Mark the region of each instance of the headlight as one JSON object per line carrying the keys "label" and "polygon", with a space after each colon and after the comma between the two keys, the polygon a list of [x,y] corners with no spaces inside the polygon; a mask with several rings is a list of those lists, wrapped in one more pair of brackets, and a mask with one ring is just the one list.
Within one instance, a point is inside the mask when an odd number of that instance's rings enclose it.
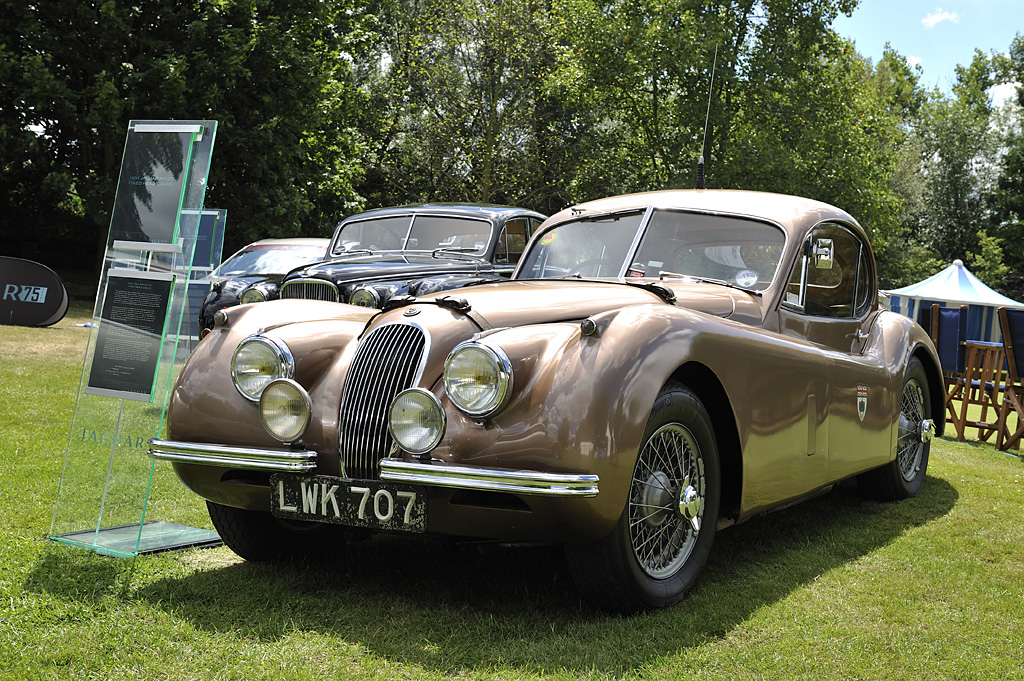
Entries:
{"label": "headlight", "polygon": [[388,426],[393,439],[402,449],[414,454],[423,454],[435,448],[443,436],[446,425],[445,413],[437,397],[431,393],[420,388],[411,388],[400,393],[391,404],[388,415]]}
{"label": "headlight", "polygon": [[294,442],[301,437],[310,423],[311,411],[311,401],[307,392],[292,379],[282,378],[270,382],[264,389],[259,400],[259,411],[262,422],[266,430],[275,438],[286,443]]}
{"label": "headlight", "polygon": [[373,308],[380,308],[380,295],[372,288],[366,287],[362,287],[355,290],[351,295],[349,299],[349,304]]}
{"label": "headlight", "polygon": [[231,366],[232,379],[235,386],[242,395],[253,402],[258,401],[263,390],[271,381],[280,378],[291,378],[294,373],[294,362],[291,352],[284,344],[263,336],[251,336],[240,343],[233,356]]}
{"label": "headlight", "polygon": [[500,349],[472,342],[458,345],[450,354],[446,360],[443,377],[445,389],[449,397],[456,406],[468,415],[476,417],[484,417],[495,413],[505,405],[512,389],[512,376],[511,365],[506,355]]}
{"label": "headlight", "polygon": [[265,302],[267,298],[266,292],[261,288],[254,285],[244,290],[240,297],[241,304],[248,304],[252,303]]}

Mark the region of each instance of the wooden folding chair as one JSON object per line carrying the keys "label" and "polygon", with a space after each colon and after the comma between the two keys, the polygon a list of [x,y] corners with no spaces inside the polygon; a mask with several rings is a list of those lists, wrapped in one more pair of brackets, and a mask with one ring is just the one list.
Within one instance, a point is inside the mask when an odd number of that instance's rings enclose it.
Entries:
{"label": "wooden folding chair", "polygon": [[[974,341],[965,341],[966,357],[959,420],[964,430],[970,427],[978,429],[978,439],[986,442],[998,429],[999,404],[998,397],[1002,390],[1003,344],[997,343]],[[971,406],[979,406],[980,416],[974,419],[969,418],[968,411]],[[989,419],[989,409],[992,409],[992,420]]]}
{"label": "wooden folding chair", "polygon": [[[1004,388],[1003,398],[1000,406],[997,430],[996,449],[1006,450],[1012,447],[1019,450],[1021,438],[1024,433],[1024,387],[1021,382],[1024,371],[1024,336],[1024,310],[999,307],[998,312],[1008,375]],[[1010,432],[1009,418],[1011,411],[1016,415],[1016,423],[1014,431]]]}
{"label": "wooden folding chair", "polygon": [[965,411],[953,402],[957,400],[963,401],[966,384],[964,379],[966,362],[967,306],[948,308],[933,304],[930,311],[924,309],[922,316],[922,325],[926,323],[939,358],[945,386],[945,407],[949,420],[953,425],[959,441],[964,441],[965,422]]}

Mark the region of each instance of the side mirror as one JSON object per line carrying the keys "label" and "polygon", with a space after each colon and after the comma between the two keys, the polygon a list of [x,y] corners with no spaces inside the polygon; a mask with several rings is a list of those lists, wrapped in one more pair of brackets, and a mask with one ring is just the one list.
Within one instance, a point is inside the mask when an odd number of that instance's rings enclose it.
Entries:
{"label": "side mirror", "polygon": [[832,269],[834,261],[834,248],[832,239],[818,239],[814,245],[812,253],[814,265],[815,269]]}

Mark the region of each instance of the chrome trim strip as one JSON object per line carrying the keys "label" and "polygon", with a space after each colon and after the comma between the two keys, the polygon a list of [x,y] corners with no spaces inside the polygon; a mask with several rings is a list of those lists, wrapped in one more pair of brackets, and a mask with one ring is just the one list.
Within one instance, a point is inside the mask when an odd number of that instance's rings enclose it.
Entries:
{"label": "chrome trim strip", "polygon": [[492,469],[435,462],[427,463],[409,462],[401,459],[385,458],[380,461],[380,479],[387,481],[461,489],[477,490],[552,497],[593,497],[598,495],[599,476],[587,474],[569,474],[549,473],[526,470]]}
{"label": "chrome trim strip", "polygon": [[263,471],[298,472],[310,471],[316,468],[317,452],[308,450],[276,449],[228,446],[219,444],[169,441],[150,438],[148,454],[155,459],[176,462]]}

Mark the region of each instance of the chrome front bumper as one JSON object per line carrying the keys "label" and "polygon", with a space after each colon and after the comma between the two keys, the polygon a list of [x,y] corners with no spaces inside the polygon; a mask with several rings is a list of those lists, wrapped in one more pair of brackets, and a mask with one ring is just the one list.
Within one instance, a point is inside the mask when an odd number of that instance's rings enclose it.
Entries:
{"label": "chrome front bumper", "polygon": [[227,446],[221,444],[178,442],[155,439],[149,439],[149,455],[155,459],[176,462],[263,471],[302,473],[316,469],[317,452],[286,449],[271,449]]}
{"label": "chrome front bumper", "polygon": [[385,458],[380,463],[380,476],[382,480],[420,485],[530,495],[560,497],[597,497],[599,479],[598,475],[549,473],[527,470],[490,469],[451,464],[436,461],[427,463],[410,462],[399,459]]}
{"label": "chrome front bumper", "polygon": [[[436,461],[425,463],[386,458],[380,461],[380,476],[382,480],[416,485],[553,497],[593,497],[598,495],[599,476],[587,474],[570,474],[550,473],[526,470],[492,469],[452,464]],[[316,469],[317,455],[316,451],[238,447],[217,444],[184,442],[149,439],[149,455],[155,459],[175,462],[242,469],[302,474]]]}

